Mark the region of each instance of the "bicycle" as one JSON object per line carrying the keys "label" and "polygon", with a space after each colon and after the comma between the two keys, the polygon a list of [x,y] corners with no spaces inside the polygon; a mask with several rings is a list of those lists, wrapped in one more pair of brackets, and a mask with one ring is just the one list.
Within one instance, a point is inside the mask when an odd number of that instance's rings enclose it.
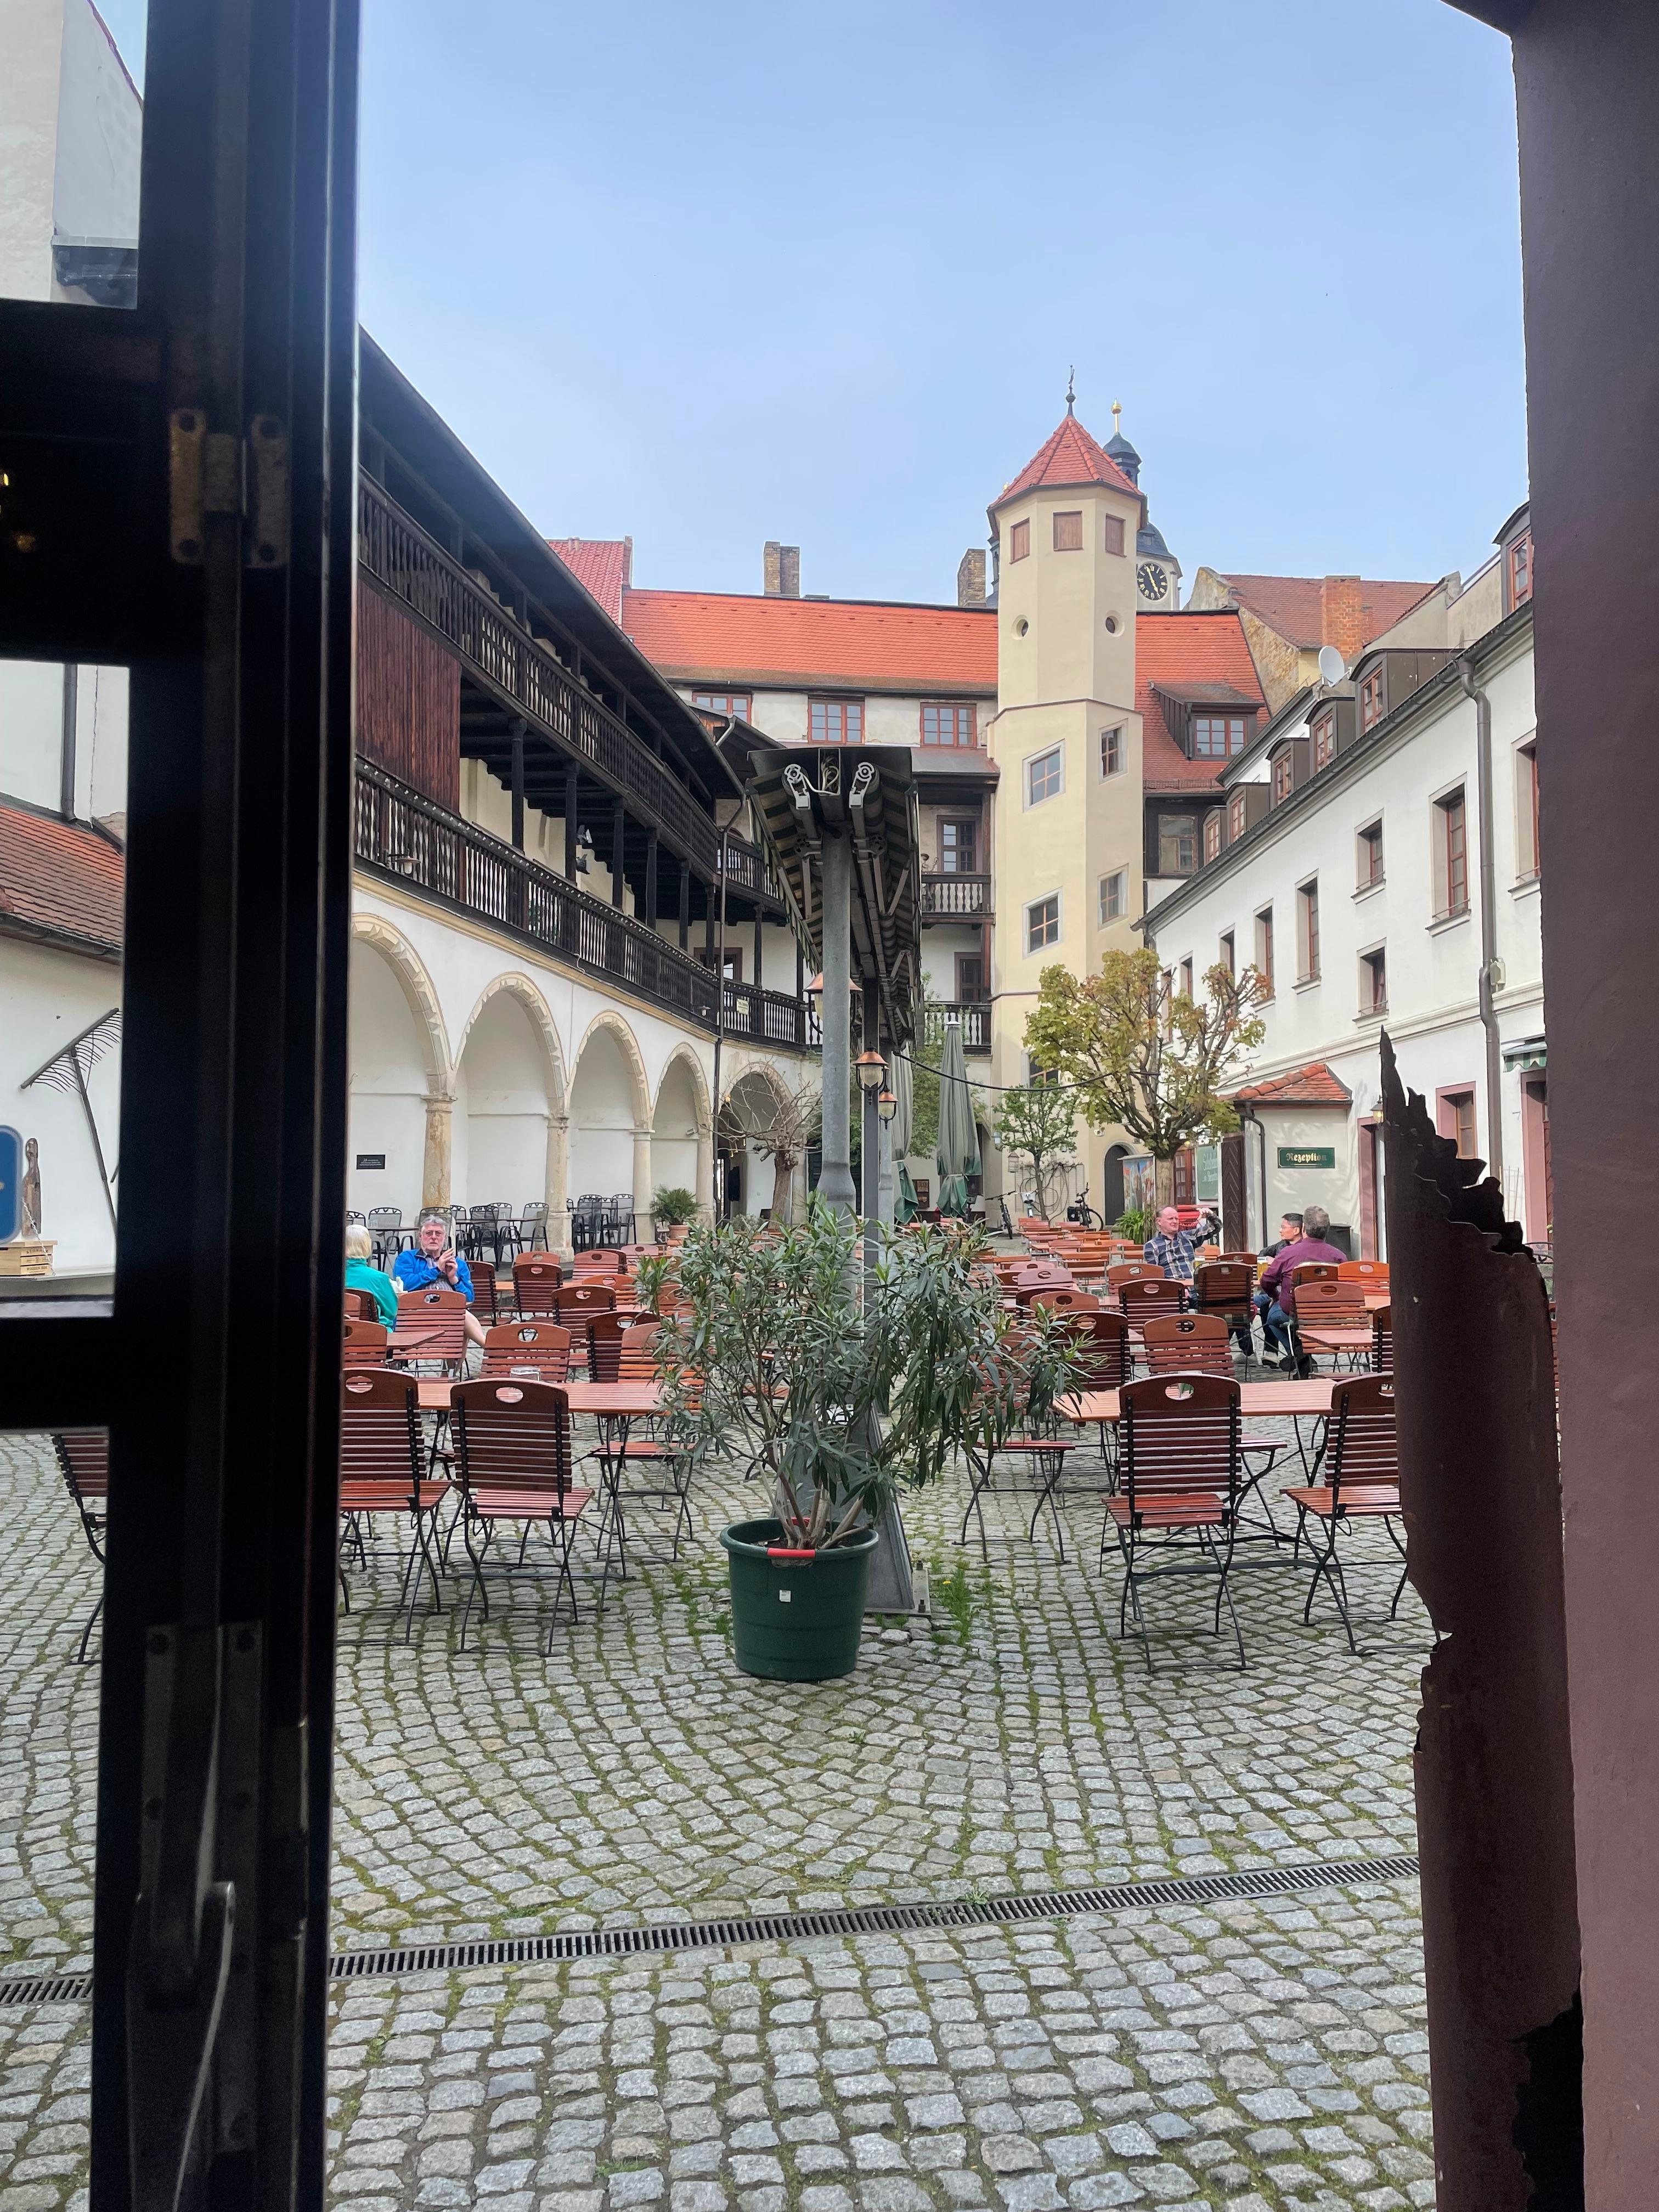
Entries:
{"label": "bicycle", "polygon": [[1078,1198],[1066,1206],[1065,1218],[1068,1223],[1097,1231],[1104,1231],[1105,1225],[1103,1217],[1088,1204],[1088,1187],[1086,1182]]}

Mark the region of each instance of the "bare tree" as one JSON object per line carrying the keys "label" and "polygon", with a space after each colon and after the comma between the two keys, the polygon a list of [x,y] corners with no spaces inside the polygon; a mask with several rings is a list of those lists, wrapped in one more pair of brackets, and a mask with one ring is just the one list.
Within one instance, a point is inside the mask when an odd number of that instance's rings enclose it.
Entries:
{"label": "bare tree", "polygon": [[807,1089],[781,1098],[772,1086],[744,1079],[720,1109],[721,1132],[773,1162],[775,1179],[770,1212],[772,1220],[782,1226],[791,1219],[793,1176],[820,1131],[822,1110],[821,1092]]}

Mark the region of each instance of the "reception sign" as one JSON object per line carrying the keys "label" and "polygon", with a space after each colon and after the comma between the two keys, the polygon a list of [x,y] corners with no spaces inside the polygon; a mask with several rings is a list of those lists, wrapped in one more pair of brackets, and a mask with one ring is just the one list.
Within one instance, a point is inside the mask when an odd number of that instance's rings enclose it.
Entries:
{"label": "reception sign", "polygon": [[1334,1170],[1337,1162],[1334,1147],[1279,1146],[1276,1153],[1279,1168],[1296,1170]]}

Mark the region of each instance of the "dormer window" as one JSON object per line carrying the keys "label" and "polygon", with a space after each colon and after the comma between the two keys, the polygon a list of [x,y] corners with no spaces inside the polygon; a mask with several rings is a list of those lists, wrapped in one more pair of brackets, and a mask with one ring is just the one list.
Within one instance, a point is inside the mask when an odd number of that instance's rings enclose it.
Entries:
{"label": "dormer window", "polygon": [[1382,666],[1378,665],[1369,672],[1363,680],[1360,690],[1360,725],[1362,731],[1368,730],[1382,718],[1383,711],[1383,673]]}
{"label": "dormer window", "polygon": [[1315,720],[1312,726],[1312,756],[1314,769],[1317,770],[1325,767],[1334,756],[1336,731],[1334,713],[1326,712]]}
{"label": "dormer window", "polygon": [[1081,511],[1056,511],[1053,515],[1053,549],[1057,551],[1083,550],[1083,519]]}
{"label": "dormer window", "polygon": [[1511,611],[1528,602],[1532,595],[1532,535],[1528,530],[1508,548],[1507,561],[1510,605]]}
{"label": "dormer window", "polygon": [[1245,722],[1243,715],[1200,713],[1194,715],[1192,722],[1192,756],[1200,758],[1225,758],[1243,751],[1245,738]]}
{"label": "dormer window", "polygon": [[1243,835],[1246,826],[1246,801],[1244,791],[1235,792],[1230,800],[1228,810],[1228,839],[1230,843],[1235,842]]}
{"label": "dormer window", "polygon": [[1030,520],[1023,520],[1012,524],[1009,534],[1009,557],[1011,563],[1025,559],[1030,555]]}
{"label": "dormer window", "polygon": [[1207,813],[1204,821],[1203,841],[1204,860],[1207,866],[1218,858],[1222,847],[1222,812],[1218,808]]}
{"label": "dormer window", "polygon": [[1273,797],[1274,805],[1278,805],[1289,797],[1293,787],[1293,756],[1288,744],[1276,755],[1273,763]]}

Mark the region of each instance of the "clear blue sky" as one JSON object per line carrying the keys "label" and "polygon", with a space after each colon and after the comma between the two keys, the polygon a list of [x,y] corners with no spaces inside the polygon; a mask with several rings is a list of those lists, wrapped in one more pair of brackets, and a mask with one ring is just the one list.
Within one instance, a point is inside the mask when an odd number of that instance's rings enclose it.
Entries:
{"label": "clear blue sky", "polygon": [[985,538],[984,506],[1054,427],[1074,362],[1079,417],[1104,439],[1121,398],[1155,517],[1184,567],[1428,578],[1475,565],[1526,485],[1513,94],[1506,42],[1438,0],[1028,0],[1018,10],[979,0],[612,1],[594,9],[554,0],[365,0],[362,319],[534,521],[550,534],[633,535],[637,582],[757,591],[765,538],[800,544],[805,589],[865,596],[951,598],[961,551]]}

